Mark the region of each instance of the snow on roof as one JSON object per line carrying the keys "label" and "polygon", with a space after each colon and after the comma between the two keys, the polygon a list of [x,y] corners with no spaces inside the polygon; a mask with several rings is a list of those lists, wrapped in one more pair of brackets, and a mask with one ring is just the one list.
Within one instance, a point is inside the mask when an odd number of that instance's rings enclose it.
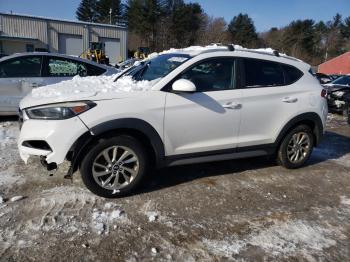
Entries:
{"label": "snow on roof", "polygon": [[[153,58],[159,55],[173,53],[186,54],[192,56],[196,56],[205,53],[211,52],[226,51],[230,51],[228,45],[214,44],[210,44],[212,45],[202,46],[192,46],[185,48],[175,49],[177,48],[172,48],[168,50],[163,51],[159,53],[154,53],[150,54],[146,60],[152,59]],[[235,51],[248,52],[259,53],[257,54],[275,55],[276,50],[275,50],[271,48],[263,48],[253,49],[245,48],[239,45],[231,44]],[[278,53],[279,56],[297,61],[302,61],[300,60],[286,55],[286,54],[282,53]]]}

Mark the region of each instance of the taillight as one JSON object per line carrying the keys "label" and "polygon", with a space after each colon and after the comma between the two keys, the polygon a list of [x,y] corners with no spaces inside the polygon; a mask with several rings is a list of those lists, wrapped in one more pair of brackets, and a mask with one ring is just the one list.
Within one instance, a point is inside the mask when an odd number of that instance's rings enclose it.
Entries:
{"label": "taillight", "polygon": [[327,90],[326,89],[322,89],[321,93],[321,97],[326,98],[327,98]]}

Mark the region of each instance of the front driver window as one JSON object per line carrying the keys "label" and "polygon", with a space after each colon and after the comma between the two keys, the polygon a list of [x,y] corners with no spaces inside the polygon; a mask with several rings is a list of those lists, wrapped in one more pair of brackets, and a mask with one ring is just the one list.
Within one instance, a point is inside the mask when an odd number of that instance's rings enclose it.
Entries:
{"label": "front driver window", "polygon": [[72,77],[77,75],[82,76],[82,77],[87,76],[87,70],[86,66],[82,63],[62,58],[49,58],[48,67],[48,72],[49,76],[58,77]]}
{"label": "front driver window", "polygon": [[0,77],[40,77],[41,75],[41,63],[42,59],[41,56],[29,56],[25,57],[17,58],[2,62],[0,65]]}
{"label": "front driver window", "polygon": [[234,89],[234,60],[230,58],[216,58],[201,63],[193,67],[181,75],[180,78],[189,80],[193,82],[197,88],[197,92],[218,91],[223,90]]}

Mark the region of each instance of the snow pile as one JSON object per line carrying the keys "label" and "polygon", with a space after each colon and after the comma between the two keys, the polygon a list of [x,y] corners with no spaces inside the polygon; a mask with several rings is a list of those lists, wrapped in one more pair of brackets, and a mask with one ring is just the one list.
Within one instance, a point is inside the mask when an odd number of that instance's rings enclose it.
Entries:
{"label": "snow pile", "polygon": [[67,97],[71,98],[77,97],[79,98],[93,96],[98,93],[119,92],[123,92],[146,91],[150,90],[155,83],[159,81],[159,79],[151,81],[137,81],[133,80],[131,76],[126,76],[122,77],[115,82],[114,81],[118,75],[118,74],[110,76],[94,76],[84,77],[76,76],[71,80],[64,81],[56,84],[45,86],[40,87],[32,90],[32,97],[37,98]]}

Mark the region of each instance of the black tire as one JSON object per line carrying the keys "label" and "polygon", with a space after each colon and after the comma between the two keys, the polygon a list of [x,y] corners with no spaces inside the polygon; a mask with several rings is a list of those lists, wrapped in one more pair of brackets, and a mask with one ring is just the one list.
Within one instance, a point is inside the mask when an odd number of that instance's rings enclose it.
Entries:
{"label": "black tire", "polygon": [[[290,131],[283,139],[278,150],[277,155],[277,163],[282,166],[288,169],[295,169],[300,167],[304,165],[305,163],[310,157],[313,150],[314,144],[314,137],[312,131],[310,127],[306,125],[299,125]],[[291,143],[294,144],[292,141],[293,140],[293,136],[297,134],[304,134],[308,137],[309,141],[309,146],[307,151],[303,154],[302,155],[300,160],[298,161],[292,161],[288,156],[288,146],[289,144],[291,148],[292,147]]]}
{"label": "black tire", "polygon": [[[102,139],[91,147],[89,151],[82,161],[80,167],[80,171],[83,182],[88,189],[95,194],[102,197],[109,198],[116,198],[128,195],[136,191],[137,188],[141,183],[143,179],[147,173],[149,167],[149,163],[146,151],[145,149],[139,141],[133,137],[125,135],[121,135],[114,137],[110,138]],[[103,151],[111,146],[126,147],[132,150],[136,155],[138,159],[138,171],[135,177],[128,185],[123,188],[116,190],[108,189],[104,188],[96,182],[93,176],[93,164],[95,160]]]}

